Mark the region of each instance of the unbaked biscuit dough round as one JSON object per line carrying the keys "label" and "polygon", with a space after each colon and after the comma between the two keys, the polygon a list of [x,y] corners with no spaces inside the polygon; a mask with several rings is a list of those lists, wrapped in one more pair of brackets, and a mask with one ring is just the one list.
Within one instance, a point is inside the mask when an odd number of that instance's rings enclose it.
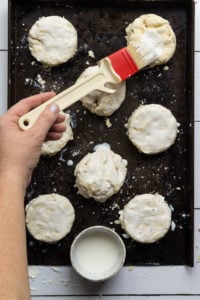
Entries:
{"label": "unbaked biscuit dough round", "polygon": [[75,217],[74,209],[68,198],[65,197],[58,194],[49,194],[41,195],[34,199],[29,202],[26,206],[26,224],[27,228],[30,233],[35,239],[49,243],[54,243],[60,240],[66,236],[71,230]]}
{"label": "unbaked biscuit dough round", "polygon": [[52,156],[59,152],[70,140],[73,140],[73,134],[72,129],[70,125],[70,115],[63,112],[61,112],[64,116],[65,114],[65,119],[64,124],[66,125],[66,129],[63,133],[61,138],[57,140],[50,140],[42,143],[41,155],[46,156]]}
{"label": "unbaked biscuit dough round", "polygon": [[[116,92],[112,94],[109,94],[105,92],[99,91],[94,91],[89,94],[81,99],[82,104],[91,112],[97,115],[102,116],[109,116],[115,112],[121,105],[125,99],[126,93],[126,82],[124,81],[120,83],[115,85],[113,84],[107,84],[107,86],[111,88],[111,87],[116,89]],[[78,79],[77,82],[93,74],[98,70],[99,66],[97,64],[96,66],[92,66],[85,69]]]}
{"label": "unbaked biscuit dough round", "polygon": [[143,34],[148,31],[152,31],[160,36],[162,43],[162,52],[160,55],[151,65],[152,66],[164,64],[170,60],[174,54],[176,47],[176,37],[174,32],[168,20],[165,19],[155,14],[144,14],[137,18],[131,23],[127,26],[125,30],[127,35],[126,37],[127,41],[127,44],[133,45],[142,39]]}
{"label": "unbaked biscuit dough round", "polygon": [[120,156],[120,155],[115,153],[110,149],[98,147],[96,151],[92,153],[88,153],[77,165],[75,169],[74,174],[76,178],[75,185],[78,189],[78,191],[83,197],[88,198],[92,198],[99,202],[104,202],[113,195],[117,193],[120,189],[124,183],[126,177],[127,171],[127,161]]}
{"label": "unbaked biscuit dough round", "polygon": [[42,17],[34,23],[29,32],[28,38],[29,46],[31,53],[35,58],[38,61],[47,66],[56,66],[63,63],[68,61],[69,59],[73,57],[77,49],[77,32],[73,25],[69,21],[63,17],[57,16],[49,16],[47,17]]}
{"label": "unbaked biscuit dough round", "polygon": [[130,237],[136,241],[143,243],[151,243],[155,242],[165,236],[169,229],[171,222],[171,211],[167,203],[165,202],[164,197],[159,194],[140,194],[142,195],[137,195],[125,205],[122,211],[121,210],[120,221],[121,225],[124,230]]}
{"label": "unbaked biscuit dough round", "polygon": [[156,154],[166,150],[174,143],[177,135],[177,122],[170,110],[161,105],[157,104],[151,104],[147,105],[142,105],[137,108],[131,115],[128,120],[128,127],[127,134],[130,140],[134,146],[136,146],[139,151],[148,154]]}

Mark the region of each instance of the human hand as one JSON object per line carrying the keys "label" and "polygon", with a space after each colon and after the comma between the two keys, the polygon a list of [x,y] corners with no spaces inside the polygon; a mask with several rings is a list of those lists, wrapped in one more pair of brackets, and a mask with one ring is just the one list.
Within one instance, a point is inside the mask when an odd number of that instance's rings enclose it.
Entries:
{"label": "human hand", "polygon": [[48,105],[38,118],[34,125],[30,129],[23,131],[19,128],[18,123],[19,118],[31,110],[56,95],[52,92],[48,92],[41,94],[35,95],[24,99],[20,101],[8,110],[0,119],[0,176],[4,176],[6,175],[13,176],[18,181],[26,187],[30,181],[33,170],[39,161],[42,144],[46,139],[50,139],[54,140],[59,139],[62,135],[62,133],[66,128],[62,122],[64,121],[64,116],[59,113],[59,107],[55,104]]}

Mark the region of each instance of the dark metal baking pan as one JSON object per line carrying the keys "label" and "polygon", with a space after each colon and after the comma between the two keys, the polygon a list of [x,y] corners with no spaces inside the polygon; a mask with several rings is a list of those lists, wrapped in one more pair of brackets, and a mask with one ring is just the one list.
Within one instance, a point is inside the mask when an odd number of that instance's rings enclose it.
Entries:
{"label": "dark metal baking pan", "polygon": [[[74,206],[76,213],[76,219],[71,232],[68,236],[56,244],[50,245],[34,240],[27,231],[27,243],[29,264],[40,265],[70,265],[69,254],[70,246],[75,236],[83,229],[92,225],[104,225],[115,229],[123,238],[127,249],[126,265],[193,265],[193,110],[194,106],[193,97],[193,1],[167,1],[163,0],[149,1],[120,0],[116,1],[78,1],[60,0],[36,1],[9,0],[9,107],[21,98],[44,91],[53,89],[59,92],[73,84],[83,70],[89,65],[94,65],[98,60],[119,49],[126,45],[125,34],[125,27],[137,17],[146,13],[155,13],[169,20],[175,32],[177,39],[177,48],[174,56],[169,62],[167,71],[162,65],[141,72],[127,80],[127,90],[126,99],[118,111],[109,118],[113,127],[106,127],[104,118],[93,115],[78,103],[73,106],[69,110],[74,120],[74,140],[67,145],[62,152],[51,158],[41,158],[26,194],[25,203],[41,194],[56,192],[69,198]],[[84,155],[93,150],[94,145],[104,142],[110,143],[112,149],[128,160],[128,172],[126,181],[120,192],[103,204],[82,198],[75,189],[73,172],[76,165]],[[123,237],[121,228],[114,222],[118,217],[118,212],[135,194],[157,192],[165,196],[166,200],[173,209],[172,216],[174,224],[165,237],[154,244],[144,245]],[[140,153],[132,146],[127,137],[124,125],[133,110],[141,103],[159,103],[170,109],[180,124],[178,136],[175,144],[165,152],[152,156],[147,156]],[[40,16],[57,15],[66,17],[74,25],[78,32],[78,50],[75,56],[66,63],[54,68],[50,71],[45,70],[40,63],[35,62],[28,49],[27,36],[30,28]],[[35,79],[38,73],[46,82],[43,89]],[[94,50],[95,58],[87,56],[89,50]],[[74,161],[72,166],[67,165],[68,160]]]}

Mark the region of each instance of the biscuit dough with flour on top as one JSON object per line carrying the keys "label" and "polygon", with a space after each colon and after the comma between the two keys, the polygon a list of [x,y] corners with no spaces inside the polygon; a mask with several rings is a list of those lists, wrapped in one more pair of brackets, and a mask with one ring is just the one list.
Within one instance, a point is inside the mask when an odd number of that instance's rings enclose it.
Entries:
{"label": "biscuit dough with flour on top", "polygon": [[152,67],[158,65],[164,64],[170,60],[174,54],[176,47],[176,37],[174,32],[168,20],[165,19],[158,15],[154,14],[144,14],[137,18],[131,23],[127,26],[125,30],[127,35],[126,37],[128,45],[133,45],[134,48],[146,35],[146,43],[151,42],[148,36],[151,37],[151,32],[157,35],[159,40],[160,48],[159,46],[160,51],[159,56],[150,66]]}
{"label": "biscuit dough with flour on top", "polygon": [[137,195],[125,205],[123,209],[120,213],[120,221],[121,225],[124,230],[130,237],[136,241],[143,243],[151,243],[155,242],[165,236],[168,231],[171,224],[171,211],[163,196],[159,194],[140,194],[142,195]]}
{"label": "biscuit dough with flour on top", "polygon": [[108,148],[103,148],[99,147],[96,151],[92,153],[88,153],[77,165],[75,169],[74,174],[76,178],[75,185],[78,189],[78,191],[83,197],[88,198],[92,198],[99,202],[104,202],[113,195],[117,193],[120,189],[124,183],[126,177],[127,171],[127,161],[117,154]]}
{"label": "biscuit dough with flour on top", "polygon": [[177,122],[170,110],[161,105],[157,104],[151,104],[147,105],[140,105],[131,115],[128,120],[128,126],[127,134],[130,140],[135,147],[141,152],[148,154],[156,154],[166,150],[174,143],[177,135],[177,131],[178,127]]}
{"label": "biscuit dough with flour on top", "polygon": [[70,140],[73,140],[73,133],[70,124],[70,115],[66,113],[62,112],[59,112],[64,115],[65,115],[65,119],[64,123],[66,126],[66,130],[62,133],[62,137],[60,139],[56,140],[50,140],[42,143],[41,155],[46,156],[52,156],[59,152]]}
{"label": "biscuit dough with flour on top", "polygon": [[[109,116],[115,112],[121,105],[125,99],[126,93],[126,82],[124,81],[120,83],[115,85],[113,84],[107,84],[107,86],[115,89],[117,90],[113,94],[109,94],[105,92],[101,91],[94,91],[89,94],[81,99],[82,104],[91,112],[97,115],[102,116]],[[92,66],[85,69],[83,73],[80,76],[77,81],[78,82],[82,79],[86,78],[91,75],[95,73],[98,69],[99,67],[97,64],[96,66]]]}
{"label": "biscuit dough with flour on top", "polygon": [[73,57],[77,49],[77,32],[73,25],[69,21],[63,17],[57,16],[50,16],[46,17],[42,17],[34,23],[29,32],[28,38],[29,46],[31,53],[35,58],[38,61],[45,65],[50,67],[59,65],[67,61]]}
{"label": "biscuit dough with flour on top", "polygon": [[74,209],[69,199],[65,197],[58,194],[49,194],[41,195],[34,199],[29,202],[26,206],[26,224],[27,228],[30,233],[35,239],[49,243],[54,243],[65,237],[71,230],[75,217]]}

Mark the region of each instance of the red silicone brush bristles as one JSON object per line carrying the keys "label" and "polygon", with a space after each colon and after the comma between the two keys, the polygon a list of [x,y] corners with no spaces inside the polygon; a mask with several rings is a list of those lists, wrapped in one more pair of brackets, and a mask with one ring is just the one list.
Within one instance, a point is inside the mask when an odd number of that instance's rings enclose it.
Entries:
{"label": "red silicone brush bristles", "polygon": [[123,48],[108,56],[109,59],[115,72],[119,75],[122,81],[128,78],[139,70],[138,67],[129,53],[126,47]]}

